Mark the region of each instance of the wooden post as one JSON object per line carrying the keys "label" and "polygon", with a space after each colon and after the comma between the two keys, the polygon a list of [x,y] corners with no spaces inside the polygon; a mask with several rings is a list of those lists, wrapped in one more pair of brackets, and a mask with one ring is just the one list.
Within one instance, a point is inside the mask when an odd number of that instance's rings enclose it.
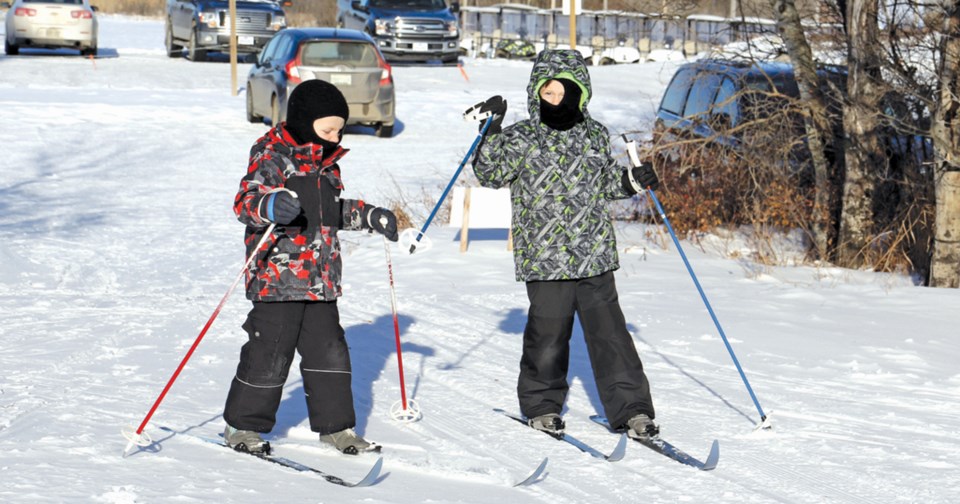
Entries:
{"label": "wooden post", "polygon": [[229,0],[230,38],[229,50],[230,56],[231,88],[231,96],[238,96],[238,88],[237,83],[238,79],[237,60],[238,55],[236,25],[235,21],[237,17],[236,4],[236,0]]}
{"label": "wooden post", "polygon": [[471,188],[466,186],[464,193],[464,201],[462,218],[460,240],[460,253],[466,253],[468,246],[468,237],[470,205],[470,200]]}
{"label": "wooden post", "polygon": [[577,0],[563,0],[562,13],[567,14],[569,21],[569,41],[570,49],[575,50],[576,48],[576,14],[578,13],[577,4]]}

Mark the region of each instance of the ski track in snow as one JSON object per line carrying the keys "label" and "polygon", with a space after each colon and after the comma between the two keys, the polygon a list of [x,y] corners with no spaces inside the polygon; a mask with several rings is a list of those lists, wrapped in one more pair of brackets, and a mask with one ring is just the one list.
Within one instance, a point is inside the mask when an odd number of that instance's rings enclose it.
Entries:
{"label": "ski track in snow", "polygon": [[[503,241],[476,233],[467,254],[458,253],[457,231],[437,219],[427,233],[434,247],[393,253],[407,396],[418,401],[425,416],[417,423],[401,424],[389,418],[389,407],[401,397],[382,238],[361,233],[343,233],[345,296],[338,302],[352,355],[359,432],[384,445],[384,473],[372,488],[349,489],[160,431],[154,425],[213,436],[222,430],[222,406],[244,336],[240,326],[249,308],[241,288],[234,293],[147,428],[156,443],[124,459],[120,427],[138,425],[238,272],[243,260],[242,227],[232,214],[231,204],[251,144],[267,127],[244,121],[243,94],[229,95],[229,67],[222,62],[196,63],[164,55],[161,20],[101,15],[101,55],[94,61],[59,51],[24,51],[20,57],[0,57],[0,115],[4,178],[0,187],[0,310],[0,502],[265,502],[542,502],[914,503],[950,503],[960,491],[956,454],[960,452],[960,375],[957,371],[960,292],[915,287],[909,277],[833,268],[763,266],[745,259],[749,241],[729,232],[682,243],[763,408],[773,421],[773,431],[753,431],[760,417],[672,243],[652,225],[617,223],[622,268],[617,274],[620,300],[651,383],[661,430],[668,441],[701,460],[713,439],[720,439],[721,457],[716,471],[698,472],[630,442],[625,460],[609,464],[515,424],[492,409],[516,410],[516,378],[528,300]],[[399,124],[394,139],[377,139],[369,128],[349,127],[343,144],[352,150],[343,161],[346,195],[381,204],[403,199],[419,227],[478,132],[459,118],[462,110],[497,93],[508,99],[507,123],[525,118],[529,62],[464,59],[467,82],[456,68],[396,67]],[[616,150],[621,132],[643,137],[676,63],[594,67],[590,113],[609,127]],[[275,430],[266,437],[285,455],[347,479],[361,478],[375,458],[342,456],[319,445],[309,429],[298,367],[292,367]],[[572,341],[566,421],[572,435],[607,453],[618,440],[587,418],[601,412],[579,326]],[[545,457],[550,458],[546,477],[527,488],[510,488]],[[795,256],[785,238],[784,263]],[[460,183],[473,180],[467,168]]]}

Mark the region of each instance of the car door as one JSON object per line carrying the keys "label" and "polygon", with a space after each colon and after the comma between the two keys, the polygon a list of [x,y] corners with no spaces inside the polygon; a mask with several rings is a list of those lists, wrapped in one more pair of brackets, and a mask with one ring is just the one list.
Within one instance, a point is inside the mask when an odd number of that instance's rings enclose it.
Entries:
{"label": "car door", "polygon": [[[351,7],[355,0],[342,0],[352,5],[351,6],[343,17],[344,27],[347,28],[363,31],[370,13],[357,9]],[[356,0],[358,4],[366,9],[369,9],[370,0]]]}
{"label": "car door", "polygon": [[268,116],[270,112],[271,80],[270,74],[271,70],[271,62],[278,46],[285,37],[285,32],[280,32],[271,39],[264,47],[258,55],[253,67],[248,75],[248,92],[251,93],[251,100],[253,112],[258,115],[264,116]]}
{"label": "car door", "polygon": [[170,0],[172,3],[171,12],[170,12],[173,35],[175,39],[182,40],[189,40],[192,25],[193,13],[195,8],[191,0]]}

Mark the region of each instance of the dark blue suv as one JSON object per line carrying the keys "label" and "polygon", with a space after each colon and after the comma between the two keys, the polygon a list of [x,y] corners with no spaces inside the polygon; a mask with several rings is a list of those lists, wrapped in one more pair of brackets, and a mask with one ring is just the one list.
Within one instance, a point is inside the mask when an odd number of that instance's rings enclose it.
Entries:
{"label": "dark blue suv", "polygon": [[459,3],[455,1],[448,7],[444,0],[338,0],[337,26],[364,32],[371,36],[389,62],[439,60],[448,64],[458,62],[460,33],[456,14],[459,10]]}
{"label": "dark blue suv", "polygon": [[[701,156],[718,160],[747,159],[746,150],[763,151],[764,155],[750,160],[789,168],[795,173],[810,167],[799,101],[799,91],[792,65],[782,62],[753,62],[706,59],[679,66],[666,90],[657,111],[654,129],[655,154],[660,163],[675,164],[687,148],[699,149]],[[932,158],[931,140],[915,133],[919,130],[909,113],[906,104],[896,95],[890,94],[885,97],[881,133],[892,167],[898,167],[909,161],[919,167]],[[833,95],[830,113],[833,129],[835,145],[841,145],[843,132],[839,103],[845,93],[846,69],[838,66],[826,66],[818,70],[824,92]],[[839,155],[828,151],[828,157]]]}

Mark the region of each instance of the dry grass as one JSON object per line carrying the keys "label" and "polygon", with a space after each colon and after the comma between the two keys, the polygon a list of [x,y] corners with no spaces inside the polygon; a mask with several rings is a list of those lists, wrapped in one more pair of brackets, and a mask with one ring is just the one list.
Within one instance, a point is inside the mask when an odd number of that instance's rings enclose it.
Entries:
{"label": "dry grass", "polygon": [[[335,26],[336,4],[335,0],[295,0],[294,5],[283,8],[287,16],[288,26],[294,27],[315,26]],[[92,0],[92,4],[96,6],[101,13],[135,15],[153,17],[164,17],[166,10],[166,0]]]}
{"label": "dry grass", "polygon": [[166,0],[91,0],[91,4],[97,7],[101,13],[114,14],[121,14],[147,16],[163,16],[166,9]]}

